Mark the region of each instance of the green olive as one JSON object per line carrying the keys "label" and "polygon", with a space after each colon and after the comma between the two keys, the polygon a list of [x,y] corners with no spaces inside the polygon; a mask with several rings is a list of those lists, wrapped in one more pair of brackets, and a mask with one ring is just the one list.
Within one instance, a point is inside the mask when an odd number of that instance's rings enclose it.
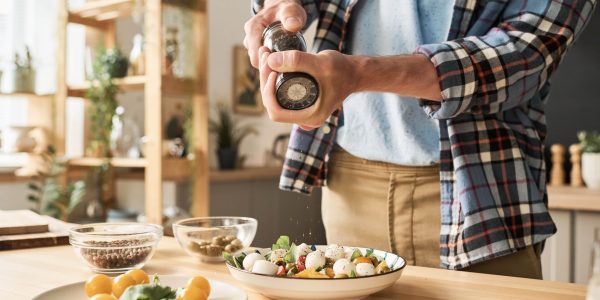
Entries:
{"label": "green olive", "polygon": [[379,263],[375,269],[375,273],[378,274],[382,274],[390,272],[391,270],[385,261],[381,261],[383,262]]}

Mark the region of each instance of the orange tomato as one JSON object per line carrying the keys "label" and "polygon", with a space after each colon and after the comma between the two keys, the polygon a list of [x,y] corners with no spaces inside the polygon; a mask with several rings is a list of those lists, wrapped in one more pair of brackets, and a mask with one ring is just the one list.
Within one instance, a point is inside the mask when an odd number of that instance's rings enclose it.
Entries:
{"label": "orange tomato", "polygon": [[90,277],[86,282],[84,288],[85,293],[89,297],[99,294],[111,294],[112,290],[112,282],[111,278],[105,275],[101,274],[97,274]]}
{"label": "orange tomato", "polygon": [[129,275],[127,274],[123,274],[118,276],[113,280],[112,288],[112,292],[118,299],[123,294],[126,289],[130,286],[136,285],[136,281]]}
{"label": "orange tomato", "polygon": [[195,276],[188,281],[187,286],[188,287],[197,287],[204,291],[205,291],[206,297],[210,296],[211,288],[209,281],[204,277],[202,276]]}
{"label": "orange tomato", "polygon": [[149,277],[146,272],[140,269],[134,269],[124,273],[130,276],[135,280],[136,284],[145,284],[149,283]]}
{"label": "orange tomato", "polygon": [[178,300],[207,300],[208,297],[204,290],[203,290],[196,286],[189,286],[187,287],[186,287],[183,294]]}
{"label": "orange tomato", "polygon": [[90,300],[118,300],[113,295],[105,293],[101,294],[97,294],[93,296]]}
{"label": "orange tomato", "polygon": [[373,264],[371,260],[372,259],[370,259],[366,257],[358,257],[353,260],[353,262],[356,266],[357,265],[360,263],[364,263]]}

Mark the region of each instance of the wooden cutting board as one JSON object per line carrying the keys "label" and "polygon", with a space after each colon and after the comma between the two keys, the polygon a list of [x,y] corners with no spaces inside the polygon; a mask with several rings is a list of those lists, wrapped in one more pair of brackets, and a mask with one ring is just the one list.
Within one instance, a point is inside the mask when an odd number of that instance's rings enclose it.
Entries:
{"label": "wooden cutting board", "polygon": [[49,232],[49,227],[47,219],[29,210],[20,210],[4,211],[0,210],[0,235],[12,235],[36,233],[42,233]]}
{"label": "wooden cutting board", "polygon": [[46,216],[38,216],[43,220],[44,220],[49,228],[49,232],[12,235],[0,235],[0,250],[8,250],[30,248],[63,245],[68,245],[69,243],[68,231],[70,227],[75,226],[75,224],[68,223]]}

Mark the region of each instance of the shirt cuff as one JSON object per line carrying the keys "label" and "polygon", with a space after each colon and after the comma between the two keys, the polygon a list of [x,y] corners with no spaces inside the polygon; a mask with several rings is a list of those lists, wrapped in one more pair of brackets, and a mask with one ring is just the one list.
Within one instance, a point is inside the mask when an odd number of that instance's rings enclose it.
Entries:
{"label": "shirt cuff", "polygon": [[447,119],[455,117],[468,110],[470,106],[476,91],[477,82],[472,61],[467,51],[458,43],[449,41],[444,43],[423,45],[418,47],[414,53],[426,56],[432,63],[436,69],[442,100],[441,102],[427,101],[422,102],[423,108],[429,117],[435,119]]}

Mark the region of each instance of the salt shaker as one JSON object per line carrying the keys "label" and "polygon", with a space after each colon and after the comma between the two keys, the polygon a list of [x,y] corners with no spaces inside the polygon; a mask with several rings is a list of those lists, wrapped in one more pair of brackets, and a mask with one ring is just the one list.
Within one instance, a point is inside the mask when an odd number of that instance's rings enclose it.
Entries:
{"label": "salt shaker", "polygon": [[[306,73],[296,72],[280,73],[277,78],[276,83],[276,98],[279,104],[284,108],[292,110],[299,110],[307,108],[315,103],[319,95],[319,89],[318,84],[314,77]],[[280,21],[276,21],[267,27],[263,33],[263,45],[271,50],[271,52],[275,52],[291,50],[306,51],[306,43],[302,35],[298,32],[294,32],[286,31]]]}

